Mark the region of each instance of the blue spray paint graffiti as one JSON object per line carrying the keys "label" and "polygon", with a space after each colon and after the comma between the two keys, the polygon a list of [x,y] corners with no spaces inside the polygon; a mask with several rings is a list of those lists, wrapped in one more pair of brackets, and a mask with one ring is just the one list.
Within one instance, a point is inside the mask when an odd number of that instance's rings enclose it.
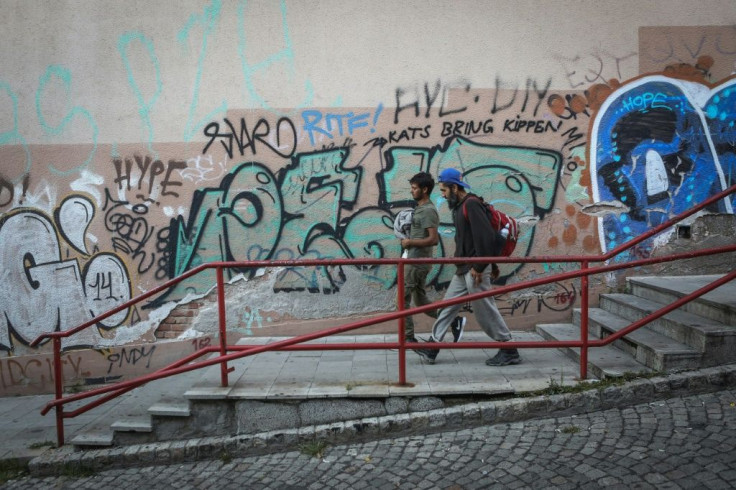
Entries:
{"label": "blue spray paint graffiti", "polygon": [[[622,212],[600,218],[600,242],[604,252],[622,244],[726,188],[733,179],[734,156],[733,123],[735,116],[733,79],[711,91],[704,85],[658,76],[649,76],[624,85],[608,97],[593,121],[590,156],[594,201],[620,203]],[[712,212],[732,212],[732,202],[725,201],[710,207]],[[650,244],[643,247],[645,254],[652,248]]]}
{"label": "blue spray paint graffiti", "polygon": [[[718,86],[704,106],[706,119],[710,135],[723,173],[724,183],[727,188],[736,183],[736,78],[732,78]],[[733,208],[736,203],[736,196],[732,196],[731,204]]]}

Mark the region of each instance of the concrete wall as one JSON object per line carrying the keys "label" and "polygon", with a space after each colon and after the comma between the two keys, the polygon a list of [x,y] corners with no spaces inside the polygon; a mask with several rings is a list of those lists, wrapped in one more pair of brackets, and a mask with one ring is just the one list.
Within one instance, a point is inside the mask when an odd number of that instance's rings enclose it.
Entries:
{"label": "concrete wall", "polygon": [[[731,184],[734,164],[736,13],[731,0],[582,2],[578,1],[251,1],[113,2],[3,0],[0,37],[0,351],[10,356],[43,354],[49,349],[26,347],[40,332],[69,329],[200,264],[219,260],[397,257],[400,248],[390,229],[394,214],[411,204],[407,179],[421,169],[437,174],[445,166],[461,167],[476,192],[521,220],[523,233],[515,255],[600,254]],[[244,334],[295,319],[345,316],[393,309],[396,269],[383,266],[370,268],[300,268],[230,271],[230,327]],[[64,342],[66,348],[120,349],[122,345],[200,334],[190,330],[203,297],[212,290],[214,274],[201,274]],[[501,306],[514,327],[528,328],[537,321],[568,317],[580,287],[573,281],[501,299]],[[502,283],[572,269],[572,264],[504,265]],[[453,255],[453,230],[447,206],[434,194],[443,221],[438,256]],[[430,276],[434,296],[440,296],[453,268],[437,266]],[[709,211],[732,214],[732,202],[723,202]],[[638,257],[652,253],[649,243],[633,251]]]}

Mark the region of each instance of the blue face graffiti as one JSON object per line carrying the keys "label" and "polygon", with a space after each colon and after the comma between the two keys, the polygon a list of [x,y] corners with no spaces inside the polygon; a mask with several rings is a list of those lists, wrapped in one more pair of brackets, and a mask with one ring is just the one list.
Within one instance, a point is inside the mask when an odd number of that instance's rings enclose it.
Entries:
{"label": "blue face graffiti", "polygon": [[[733,180],[734,147],[722,143],[733,140],[734,104],[730,106],[731,114],[722,117],[729,110],[723,102],[734,98],[733,80],[710,92],[704,85],[658,76],[649,76],[626,84],[611,94],[594,118],[590,146],[594,202],[616,203],[622,212],[601,217],[600,242],[604,252],[611,250],[726,188]],[[732,213],[732,202],[721,202],[709,211]]]}

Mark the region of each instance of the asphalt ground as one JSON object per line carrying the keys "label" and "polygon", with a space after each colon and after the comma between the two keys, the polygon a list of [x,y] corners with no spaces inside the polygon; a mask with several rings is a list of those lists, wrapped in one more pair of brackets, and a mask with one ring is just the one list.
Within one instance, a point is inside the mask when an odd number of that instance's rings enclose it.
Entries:
{"label": "asphalt ground", "polygon": [[27,477],[6,482],[2,489],[50,489],[151,488],[164,489],[235,488],[324,489],[371,488],[396,489],[552,488],[727,489],[736,486],[736,388],[729,387],[718,391],[694,395],[672,396],[661,400],[581,414],[484,425],[468,428],[323,447],[318,444],[302,445],[301,449],[247,457],[230,457],[226,455],[195,462],[104,470],[85,475],[80,473],[49,477]]}

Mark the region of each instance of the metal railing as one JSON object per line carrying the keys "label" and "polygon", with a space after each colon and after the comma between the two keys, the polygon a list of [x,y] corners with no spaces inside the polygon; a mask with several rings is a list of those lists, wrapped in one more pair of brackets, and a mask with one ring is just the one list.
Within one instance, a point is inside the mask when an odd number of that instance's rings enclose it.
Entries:
{"label": "metal railing", "polygon": [[[653,257],[626,262],[590,267],[590,263],[604,263],[688,217],[736,192],[736,184],[685,212],[603,255],[472,258],[291,260],[231,262],[214,262],[200,265],[70,330],[41,334],[29,345],[37,346],[47,339],[52,341],[55,396],[40,412],[44,415],[55,407],[58,447],[64,444],[64,420],[81,414],[150,381],[220,364],[221,386],[228,386],[229,361],[263,352],[279,350],[345,350],[390,349],[398,350],[399,384],[406,385],[406,350],[417,348],[481,349],[486,348],[555,348],[572,347],[580,349],[580,379],[587,379],[588,349],[605,346],[696,298],[736,278],[736,270],[629,325],[604,339],[588,340],[589,276],[637,267],[736,251],[736,244],[660,257]],[[227,345],[226,326],[224,268],[236,268],[336,266],[392,265],[397,267],[397,311],[323,330],[257,346]],[[72,335],[157,294],[205,270],[216,268],[219,333],[219,345],[206,347],[152,373],[136,378],[64,397],[61,346],[62,339]],[[580,314],[580,340],[558,341],[460,342],[451,344],[406,342],[404,338],[405,317],[449,306],[578,277],[581,281]],[[493,288],[489,290],[413,308],[404,308],[404,265],[409,264],[423,264],[489,263],[580,263],[580,269],[551,275],[546,277]],[[398,342],[305,344],[313,340],[393,320],[398,320]],[[103,395],[74,410],[64,412],[64,405],[100,395]],[[217,352],[217,357],[201,360],[197,359]]]}

